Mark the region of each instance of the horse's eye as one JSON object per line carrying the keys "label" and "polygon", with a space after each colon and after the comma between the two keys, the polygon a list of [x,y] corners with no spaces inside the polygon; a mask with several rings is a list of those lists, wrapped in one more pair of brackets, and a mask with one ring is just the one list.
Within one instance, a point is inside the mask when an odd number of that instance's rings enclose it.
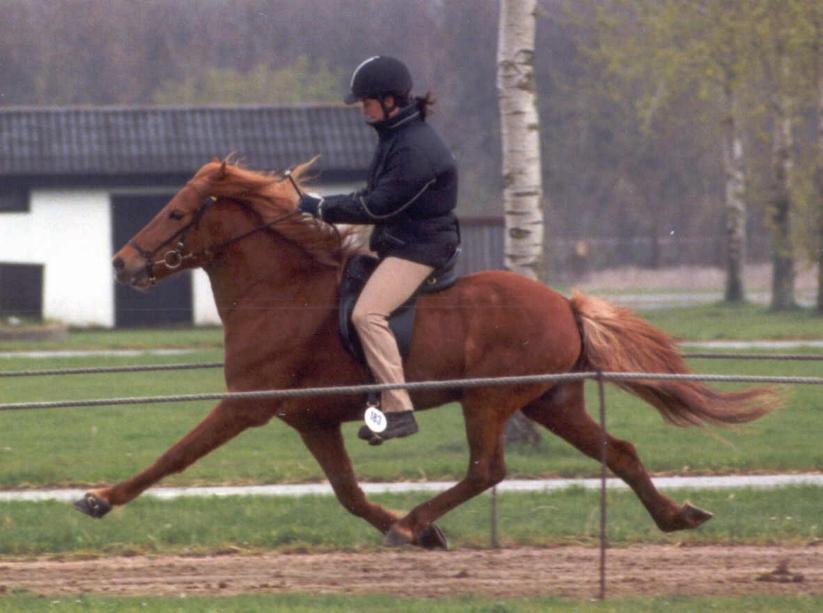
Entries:
{"label": "horse's eye", "polygon": [[169,218],[178,221],[184,218],[184,213],[181,211],[175,209],[169,214]]}

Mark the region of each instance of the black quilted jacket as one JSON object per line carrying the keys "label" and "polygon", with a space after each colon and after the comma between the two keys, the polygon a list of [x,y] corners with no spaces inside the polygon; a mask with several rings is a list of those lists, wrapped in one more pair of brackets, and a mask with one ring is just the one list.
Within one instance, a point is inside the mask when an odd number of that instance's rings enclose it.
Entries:
{"label": "black quilted jacket", "polygon": [[336,223],[371,224],[375,226],[369,247],[381,258],[394,256],[439,268],[451,258],[460,242],[458,221],[453,212],[457,202],[457,171],[454,157],[434,130],[424,121],[416,105],[410,105],[388,120],[373,125],[378,132],[379,142],[369,170],[367,187],[351,194],[325,197],[320,214],[325,221]]}

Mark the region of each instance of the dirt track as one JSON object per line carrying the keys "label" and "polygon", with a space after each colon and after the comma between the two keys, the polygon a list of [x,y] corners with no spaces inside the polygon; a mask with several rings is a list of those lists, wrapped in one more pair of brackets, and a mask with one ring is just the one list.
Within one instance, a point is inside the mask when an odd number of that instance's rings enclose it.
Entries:
{"label": "dirt track", "polygon": [[[90,593],[113,595],[229,595],[243,593],[350,593],[389,592],[397,595],[433,597],[462,594],[508,597],[546,595],[587,598],[599,593],[598,549],[579,547],[559,547],[547,549],[463,550],[432,553],[412,550],[360,553],[230,555],[202,557],[167,556],[106,558],[91,560],[33,560],[0,562],[0,594],[17,588],[48,595]],[[676,547],[672,546],[640,546],[610,549],[607,555],[607,595],[656,595],[823,594],[823,544],[803,546]]]}

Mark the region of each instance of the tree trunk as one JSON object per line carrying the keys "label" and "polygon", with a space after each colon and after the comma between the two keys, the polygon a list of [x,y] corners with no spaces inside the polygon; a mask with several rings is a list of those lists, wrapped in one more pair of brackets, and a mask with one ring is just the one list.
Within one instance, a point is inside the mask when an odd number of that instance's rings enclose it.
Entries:
{"label": "tree trunk", "polygon": [[[796,306],[794,290],[795,276],[794,258],[791,231],[792,198],[789,186],[789,175],[791,163],[790,150],[792,143],[792,122],[787,102],[778,91],[776,97],[772,142],[773,185],[772,192],[772,200],[770,208],[772,263],[772,286],[771,309],[775,311],[787,310]],[[781,63],[785,59],[779,56]]]}
{"label": "tree trunk", "polygon": [[538,280],[543,280],[543,239],[544,233],[542,199],[541,161],[534,75],[534,47],[536,24],[536,0],[501,0],[497,66],[497,85],[501,122],[504,213],[505,217],[504,261],[506,268]]}
{"label": "tree trunk", "polygon": [[[543,281],[544,269],[542,187],[539,129],[534,74],[534,51],[536,24],[537,0],[500,0],[497,66],[497,86],[501,123],[503,191],[505,225],[504,248],[504,264],[507,269]],[[540,438],[533,423],[518,412],[509,419],[504,432],[504,440],[535,445]]]}
{"label": "tree trunk", "polygon": [[736,129],[734,95],[732,85],[728,83],[724,91],[724,99],[726,114],[723,123],[723,159],[725,178],[726,255],[726,278],[724,300],[730,303],[742,303],[745,299],[745,293],[743,276],[746,259],[746,204],[744,198],[744,177],[742,144]]}

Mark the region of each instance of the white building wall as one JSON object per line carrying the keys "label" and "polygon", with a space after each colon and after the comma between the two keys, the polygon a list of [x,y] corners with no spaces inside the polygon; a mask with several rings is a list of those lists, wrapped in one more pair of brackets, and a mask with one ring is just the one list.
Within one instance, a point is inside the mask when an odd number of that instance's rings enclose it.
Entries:
{"label": "white building wall", "polygon": [[43,314],[45,318],[83,326],[114,326],[114,302],[110,261],[112,249],[111,240],[110,198],[105,190],[83,189],[44,189],[31,191],[29,212],[0,214],[0,261],[15,263],[40,264],[44,265],[43,286]]}
{"label": "white building wall", "polygon": [[214,299],[209,278],[203,270],[198,269],[192,272],[193,317],[195,325],[220,325],[221,323]]}

